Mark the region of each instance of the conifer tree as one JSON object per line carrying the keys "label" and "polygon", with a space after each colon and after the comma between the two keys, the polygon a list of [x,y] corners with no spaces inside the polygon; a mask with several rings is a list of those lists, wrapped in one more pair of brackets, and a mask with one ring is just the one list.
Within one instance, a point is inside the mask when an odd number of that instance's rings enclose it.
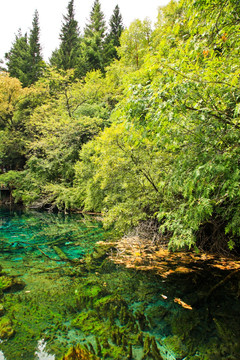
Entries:
{"label": "conifer tree", "polygon": [[90,37],[94,36],[94,34],[98,33],[102,40],[105,36],[106,26],[105,21],[105,17],[102,11],[101,10],[101,5],[99,1],[100,0],[95,0],[90,14],[90,20],[89,24],[86,25],[85,32],[85,37]]}
{"label": "conifer tree", "polygon": [[116,48],[120,46],[120,37],[124,29],[122,17],[119,6],[117,4],[110,19],[109,26],[110,24],[110,30],[108,36],[107,34],[106,43],[106,60],[110,63],[114,58],[118,58],[118,56]]}
{"label": "conifer tree", "polygon": [[74,4],[74,0],[70,0],[70,1],[67,7],[67,15],[62,16],[64,20],[63,22],[60,35],[60,47],[53,52],[50,61],[51,65],[53,65],[57,67],[65,70],[75,68],[77,64],[78,60],[80,41],[80,37],[79,32],[78,23],[75,19]]}
{"label": "conifer tree", "polygon": [[33,83],[37,81],[41,75],[42,74],[43,60],[41,53],[40,36],[39,17],[37,9],[34,14],[32,25],[32,28],[30,32],[29,43],[30,51],[31,69],[31,73],[30,75],[31,79],[31,83]]}
{"label": "conifer tree", "polygon": [[114,8],[113,14],[110,19],[110,31],[108,36],[112,41],[114,46],[118,47],[119,45],[120,47],[120,38],[121,34],[124,29],[123,23],[122,16],[120,12],[120,9],[118,5],[116,5],[115,10]]}
{"label": "conifer tree", "polygon": [[30,65],[31,63],[30,51],[30,47],[28,43],[27,34],[23,35],[20,28],[17,35],[15,35],[15,41],[12,46],[9,52],[5,54],[7,69],[11,77],[15,77],[19,79],[24,87],[31,85],[31,80],[29,76],[31,69]]}
{"label": "conifer tree", "polygon": [[82,47],[83,55],[82,59],[82,63],[86,63],[85,72],[95,69],[103,70],[104,68],[105,53],[104,55],[105,47],[106,26],[104,14],[101,10],[101,5],[99,0],[95,0],[90,14],[90,20],[88,25],[87,23],[84,33],[84,37]]}

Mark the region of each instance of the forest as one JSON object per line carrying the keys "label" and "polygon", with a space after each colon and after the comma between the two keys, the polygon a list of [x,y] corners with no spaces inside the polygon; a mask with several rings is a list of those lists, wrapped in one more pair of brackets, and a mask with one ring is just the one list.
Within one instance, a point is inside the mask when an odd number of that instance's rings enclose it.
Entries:
{"label": "forest", "polygon": [[0,185],[9,189],[15,203],[34,208],[69,212],[74,211],[102,213],[105,228],[113,228],[116,235],[120,236],[138,228],[154,227],[156,234],[169,244],[170,249],[184,248],[203,249],[213,252],[224,252],[239,249],[240,227],[240,69],[239,65],[240,33],[240,0],[171,0],[168,5],[159,9],[156,22],[153,28],[149,20],[136,20],[125,29],[120,11],[117,5],[107,27],[99,0],[95,0],[84,34],[80,34],[74,11],[74,1],[70,0],[60,33],[60,46],[54,50],[48,64],[44,62],[41,53],[39,18],[36,10],[29,36],[19,31],[11,48],[6,55],[6,69],[2,68],[0,74]]}

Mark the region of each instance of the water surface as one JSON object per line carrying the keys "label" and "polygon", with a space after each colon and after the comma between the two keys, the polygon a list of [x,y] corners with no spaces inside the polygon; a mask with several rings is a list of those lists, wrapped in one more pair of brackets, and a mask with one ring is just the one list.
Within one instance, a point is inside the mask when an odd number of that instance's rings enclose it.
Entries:
{"label": "water surface", "polygon": [[[103,230],[100,223],[91,218],[84,218],[78,215],[51,214],[31,211],[26,212],[1,208],[0,213],[0,262],[3,269],[0,279],[2,286],[1,301],[3,309],[0,324],[0,334],[8,326],[7,334],[0,344],[0,359],[15,360],[23,358],[27,360],[39,359],[44,360],[60,359],[72,345],[80,344],[85,350],[101,359],[162,359],[211,360],[224,359],[239,360],[240,348],[239,338],[240,332],[239,318],[240,312],[239,298],[240,294],[240,280],[237,274],[218,288],[208,299],[206,295],[211,287],[226,276],[228,272],[217,269],[213,270],[207,267],[185,274],[174,273],[165,279],[151,271],[139,271],[115,264],[109,260],[107,254],[115,249],[105,249],[96,244],[99,240],[103,241],[111,235]],[[191,309],[185,308],[175,301],[176,298],[191,305]],[[6,287],[7,275],[12,280],[11,286]]]}

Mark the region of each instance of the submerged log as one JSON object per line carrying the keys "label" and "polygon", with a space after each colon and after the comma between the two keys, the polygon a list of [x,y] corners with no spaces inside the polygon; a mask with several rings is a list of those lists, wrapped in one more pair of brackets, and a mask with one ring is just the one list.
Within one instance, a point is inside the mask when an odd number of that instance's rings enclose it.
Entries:
{"label": "submerged log", "polygon": [[70,260],[68,257],[58,246],[54,245],[53,247],[52,245],[53,250],[54,250],[61,260],[68,261]]}

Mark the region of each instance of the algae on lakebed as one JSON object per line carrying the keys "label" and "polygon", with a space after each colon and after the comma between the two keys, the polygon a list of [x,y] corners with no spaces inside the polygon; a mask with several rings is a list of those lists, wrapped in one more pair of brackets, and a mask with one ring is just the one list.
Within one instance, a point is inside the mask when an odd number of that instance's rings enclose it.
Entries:
{"label": "algae on lakebed", "polygon": [[[95,359],[165,359],[207,360],[226,359],[237,360],[239,355],[239,341],[240,327],[238,322],[240,307],[238,300],[239,288],[238,274],[204,301],[196,301],[199,293],[202,300],[213,285],[227,274],[222,270],[201,269],[193,273],[174,273],[163,279],[153,272],[130,269],[115,264],[107,258],[106,252],[111,252],[106,247],[96,246],[96,241],[103,239],[103,231],[100,224],[77,217],[37,213],[2,213],[2,214],[1,233],[3,237],[0,259],[4,269],[2,281],[3,287],[1,295],[2,310],[0,314],[10,334],[0,345],[7,360],[20,359],[33,360],[38,359],[36,354],[37,344],[44,339],[47,352],[57,360],[65,355],[65,359]],[[81,260],[77,263],[61,261],[50,246],[54,241],[70,259]],[[176,297],[192,305],[193,310],[183,308],[173,301]],[[12,287],[9,279],[21,282],[22,287]],[[40,248],[48,257],[42,254],[36,246],[39,243]]]}

